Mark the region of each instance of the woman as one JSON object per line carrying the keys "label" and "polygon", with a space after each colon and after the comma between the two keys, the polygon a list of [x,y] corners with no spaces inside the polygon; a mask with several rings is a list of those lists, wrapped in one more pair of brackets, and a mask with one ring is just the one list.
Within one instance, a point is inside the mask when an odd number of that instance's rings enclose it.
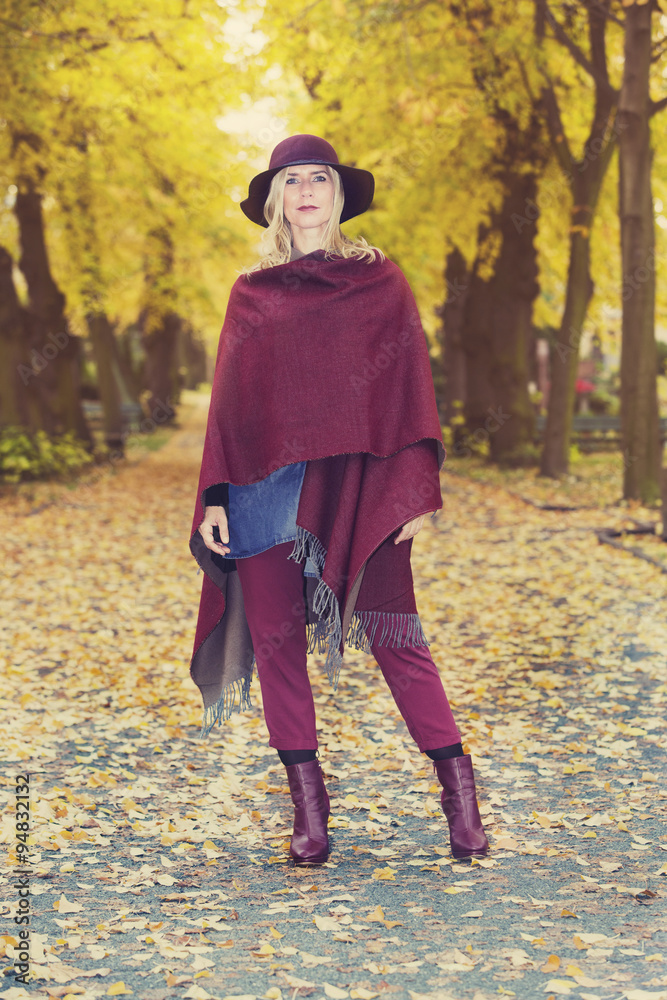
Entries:
{"label": "woman", "polygon": [[324,863],[330,854],[327,833],[329,801],[317,757],[316,717],[307,669],[307,651],[326,652],[326,668],[335,691],[345,644],[373,652],[417,747],[434,761],[454,857],[482,856],[489,850],[477,807],[471,757],[466,754],[417,613],[410,563],[412,540],[428,514],[443,506],[438,473],[445,457],[424,333],[411,291],[399,268],[364,240],[344,237],[339,224],[365,211],[371,204],[375,183],[370,172],[341,164],[331,144],[313,135],[295,135],[277,144],[267,170],[254,177],[241,207],[248,218],[267,229],[268,252],[256,266],[243,273],[233,286],[220,340],[191,543],[192,552],[205,573],[191,671],[205,705],[203,735],[218,721],[249,705],[250,680],[256,663],[270,741],[285,766],[295,812],[290,851],[297,865]]}

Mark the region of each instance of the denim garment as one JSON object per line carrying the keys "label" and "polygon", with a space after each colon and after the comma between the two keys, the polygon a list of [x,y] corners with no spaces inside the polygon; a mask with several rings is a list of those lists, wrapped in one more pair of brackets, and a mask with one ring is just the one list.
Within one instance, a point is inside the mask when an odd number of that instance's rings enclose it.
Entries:
{"label": "denim garment", "polygon": [[[225,558],[233,559],[250,557],[278,544],[297,539],[296,516],[307,462],[303,461],[279,468],[257,483],[240,486],[229,484],[229,504],[228,519],[231,550]],[[308,576],[318,576],[308,559],[303,573]]]}

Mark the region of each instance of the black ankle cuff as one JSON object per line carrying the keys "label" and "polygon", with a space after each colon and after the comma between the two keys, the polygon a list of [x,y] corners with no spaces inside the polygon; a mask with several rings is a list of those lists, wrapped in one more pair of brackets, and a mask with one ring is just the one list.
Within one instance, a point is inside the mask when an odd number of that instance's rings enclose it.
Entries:
{"label": "black ankle cuff", "polygon": [[310,761],[317,759],[317,750],[277,750],[278,754],[283,765],[287,766]]}
{"label": "black ankle cuff", "polygon": [[461,742],[453,745],[432,750],[426,750],[425,753],[431,760],[441,760],[464,756],[463,748]]}

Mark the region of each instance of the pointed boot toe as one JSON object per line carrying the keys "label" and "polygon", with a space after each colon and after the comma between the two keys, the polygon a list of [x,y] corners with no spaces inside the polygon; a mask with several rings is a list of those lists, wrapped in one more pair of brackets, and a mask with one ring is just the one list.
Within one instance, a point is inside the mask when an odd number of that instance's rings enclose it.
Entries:
{"label": "pointed boot toe", "polygon": [[484,831],[478,807],[472,761],[469,754],[459,757],[434,761],[434,769],[443,788],[441,795],[442,808],[449,824],[451,853],[457,859],[485,856],[489,850],[489,843]]}

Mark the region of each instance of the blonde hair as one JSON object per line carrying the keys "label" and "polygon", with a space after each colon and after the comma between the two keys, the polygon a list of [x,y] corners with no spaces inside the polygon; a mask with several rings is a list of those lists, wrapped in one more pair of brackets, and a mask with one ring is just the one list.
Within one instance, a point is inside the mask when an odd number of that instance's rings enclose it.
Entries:
{"label": "blonde hair", "polygon": [[[283,167],[272,179],[264,208],[264,215],[268,225],[262,241],[265,252],[259,261],[240,272],[247,274],[289,262],[291,257],[292,245],[292,229],[283,212],[283,198],[289,167]],[[325,229],[322,242],[326,257],[333,255],[362,260],[371,263],[378,259],[383,260],[385,255],[379,248],[371,245],[362,237],[352,239],[343,234],[339,224],[344,204],[344,190],[339,172],[324,164],[322,169],[332,181],[334,186],[334,195],[332,213]]]}

